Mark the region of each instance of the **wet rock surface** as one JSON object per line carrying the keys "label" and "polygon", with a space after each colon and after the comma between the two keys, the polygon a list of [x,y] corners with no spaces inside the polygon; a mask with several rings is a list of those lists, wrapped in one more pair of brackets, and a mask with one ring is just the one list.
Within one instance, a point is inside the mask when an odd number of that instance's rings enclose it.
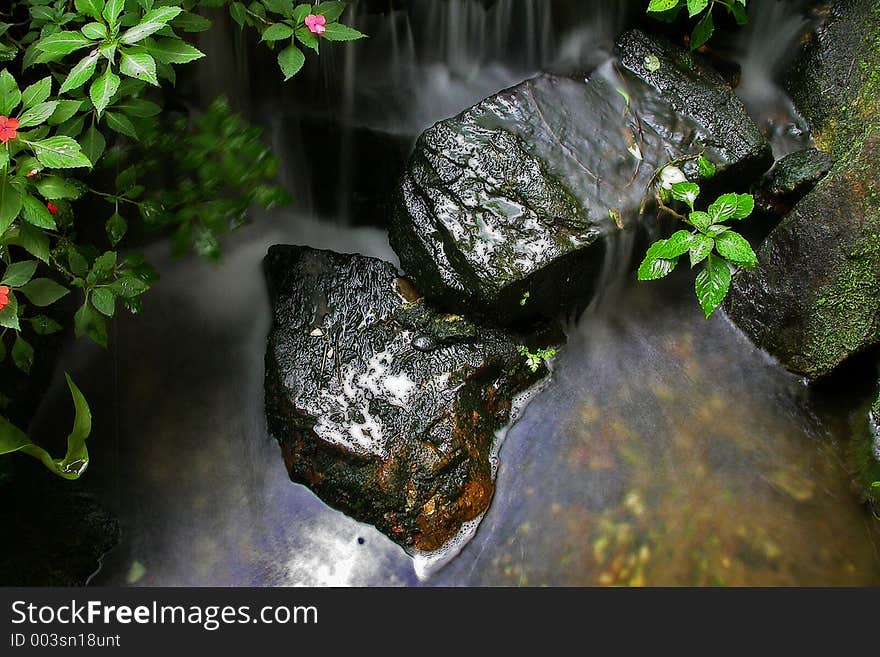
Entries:
{"label": "wet rock surface", "polygon": [[[699,60],[669,44],[633,30],[619,38],[620,66],[606,64],[584,81],[543,74],[489,98],[452,119],[440,122],[422,135],[394,197],[390,239],[404,269],[431,299],[505,323],[537,316],[552,317],[577,310],[588,298],[602,263],[607,237],[634,223],[646,186],[656,168],[677,156],[703,151],[718,164],[719,179],[761,174],[770,164],[770,147],[723,79]],[[645,68],[645,56],[657,56],[661,67],[652,73]],[[528,292],[529,303],[520,303]]]}
{"label": "wet rock surface", "polygon": [[756,206],[763,211],[781,216],[785,214],[819,182],[832,168],[832,159],[829,154],[814,148],[809,148],[789,154],[777,161],[773,168],[766,174],[754,191]]}
{"label": "wet rock surface", "polygon": [[39,464],[16,462],[16,478],[0,484],[0,493],[6,502],[0,506],[0,522],[5,529],[3,548],[0,552],[0,586],[84,586],[92,574],[98,570],[102,556],[117,545],[120,539],[120,528],[117,519],[90,495],[77,490],[75,485],[67,481],[50,479],[52,475],[38,470]]}
{"label": "wet rock surface", "polygon": [[270,433],[279,441],[292,480],[307,485],[328,504],[376,527],[403,546],[425,551],[435,550],[455,536],[463,524],[479,517],[489,505],[494,488],[491,454],[496,431],[509,421],[513,398],[545,373],[528,371],[510,334],[480,327],[459,316],[441,313],[429,307],[412,285],[388,263],[376,259],[292,246],[272,246],[264,263],[275,315],[266,358],[266,406]]}
{"label": "wet rock surface", "polygon": [[[736,275],[726,307],[732,319],[760,346],[779,359],[786,368],[811,380],[825,376],[846,360],[880,341],[880,170],[880,6],[873,3],[837,2],[830,20],[804,52],[796,71],[809,72],[805,80],[796,77],[792,84],[803,91],[794,95],[811,121],[818,146],[832,155],[833,170],[786,216],[758,250],[758,267]],[[831,97],[847,98],[847,104],[835,109],[812,97],[841,84],[846,88],[835,90]],[[848,32],[839,42],[831,37]]]}

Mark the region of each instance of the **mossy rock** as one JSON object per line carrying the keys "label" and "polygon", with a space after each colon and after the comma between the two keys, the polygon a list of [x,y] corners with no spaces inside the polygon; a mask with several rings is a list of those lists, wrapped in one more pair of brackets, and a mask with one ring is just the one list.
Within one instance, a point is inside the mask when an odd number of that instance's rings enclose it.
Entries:
{"label": "mossy rock", "polygon": [[[726,306],[730,317],[757,343],[792,371],[812,380],[825,376],[849,358],[880,341],[880,133],[880,4],[856,0],[835,2],[828,21],[805,48],[791,85],[805,115],[811,120],[818,146],[832,155],[833,169],[792,211],[767,238],[758,251],[758,267],[736,275]],[[827,89],[835,89],[828,98],[818,99]]]}

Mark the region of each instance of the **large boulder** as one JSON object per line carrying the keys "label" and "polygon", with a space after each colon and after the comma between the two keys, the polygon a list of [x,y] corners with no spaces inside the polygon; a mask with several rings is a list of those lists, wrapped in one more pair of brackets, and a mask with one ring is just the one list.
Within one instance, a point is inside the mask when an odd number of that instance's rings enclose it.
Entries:
{"label": "large boulder", "polygon": [[546,370],[532,371],[525,364],[515,339],[505,332],[480,327],[459,316],[440,313],[428,306],[407,279],[402,278],[391,264],[375,259],[292,246],[271,247],[265,265],[274,311],[266,359],[266,404],[269,430],[280,444],[291,479],[309,487],[330,505],[374,525],[402,546],[432,552],[456,535],[463,524],[479,517],[487,508],[494,491],[492,452],[496,431],[510,420],[513,396],[531,386]]}
{"label": "large boulder", "polygon": [[[585,80],[542,75],[488,98],[454,118],[436,124],[422,135],[395,193],[390,231],[392,244],[407,272],[427,295],[451,307],[468,310],[502,323],[574,310],[586,300],[602,264],[606,238],[636,222],[646,189],[654,171],[674,157],[704,151],[718,166],[719,178],[744,182],[761,174],[771,163],[769,145],[723,78],[697,56],[635,30],[618,39],[619,61],[601,67]],[[660,68],[649,65],[656,57]]]}
{"label": "large boulder", "polygon": [[[807,48],[795,71],[812,71],[794,79],[813,86],[796,94],[813,123],[817,144],[833,155],[832,171],[786,216],[758,250],[758,265],[754,270],[741,272],[735,279],[726,305],[730,317],[760,346],[779,359],[785,367],[812,380],[825,376],[847,359],[880,341],[880,166],[880,5],[856,1],[835,3],[830,21]],[[833,110],[814,97],[833,87],[832,97],[847,99],[847,104]]]}

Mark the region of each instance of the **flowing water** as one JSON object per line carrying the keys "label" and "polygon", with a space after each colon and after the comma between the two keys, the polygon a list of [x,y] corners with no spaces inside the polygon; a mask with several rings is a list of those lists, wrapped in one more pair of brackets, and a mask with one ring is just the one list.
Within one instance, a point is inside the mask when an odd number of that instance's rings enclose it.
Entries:
{"label": "flowing water", "polygon": [[[262,123],[283,164],[282,179],[297,198],[292,209],[261,214],[234,236],[220,265],[169,258],[161,244],[147,253],[162,274],[140,317],[114,319],[109,353],[80,343],[68,347],[61,362],[88,395],[95,415],[91,469],[83,482],[121,517],[125,537],[91,581],[96,584],[195,585],[880,584],[880,538],[876,521],[858,502],[844,458],[838,421],[849,408],[820,413],[806,387],[750,345],[720,313],[706,322],[693,299],[688,276],[639,286],[627,278],[634,240],[619,239],[604,272],[603,294],[569,330],[569,343],[557,359],[552,380],[503,439],[495,500],[470,541],[441,567],[423,568],[380,533],[329,508],[304,487],[289,482],[278,447],[267,435],[263,413],[263,357],[270,316],[260,263],[269,245],[290,242],[396,260],[382,229],[365,225],[383,213],[380,202],[419,131],[540,70],[583,73],[608,57],[613,36],[638,14],[638,3],[519,0],[415,0],[410,10],[371,15],[360,2],[354,22],[373,38],[360,44],[327,49],[295,82],[283,86],[262,50],[246,47],[233,29],[202,44],[208,53],[194,97],[209,100],[222,91],[253,120]],[[786,47],[754,52],[784,23],[786,39],[794,42],[807,24],[790,5],[771,3],[775,23],[757,23],[735,41],[743,55],[743,98],[773,134],[778,155],[807,139],[772,77]],[[34,430],[47,430],[70,402],[59,378],[42,408]]]}

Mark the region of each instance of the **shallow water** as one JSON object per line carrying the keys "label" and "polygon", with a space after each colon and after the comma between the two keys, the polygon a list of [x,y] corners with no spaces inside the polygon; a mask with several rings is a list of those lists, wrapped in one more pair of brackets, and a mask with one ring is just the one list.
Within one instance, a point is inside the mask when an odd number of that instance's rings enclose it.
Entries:
{"label": "shallow water", "polygon": [[[173,261],[157,246],[148,255],[163,277],[147,297],[143,317],[114,319],[109,353],[82,343],[69,346],[58,371],[68,370],[89,398],[95,417],[90,471],[82,481],[122,518],[124,538],[91,583],[147,585],[788,584],[879,584],[880,574],[878,523],[860,505],[843,462],[846,436],[814,409],[806,388],[752,347],[720,313],[707,322],[701,317],[688,277],[638,286],[627,275],[634,235],[622,233],[603,272],[603,296],[571,330],[571,341],[558,358],[553,379],[508,433],[501,449],[496,498],[469,544],[443,568],[417,574],[413,560],[379,532],[327,507],[304,487],[290,483],[277,445],[267,435],[263,413],[263,357],[270,316],[260,263],[271,243],[297,243],[395,260],[383,230],[346,225],[356,180],[371,161],[350,157],[355,128],[413,137],[433,122],[542,69],[577,70],[605,59],[612,36],[624,26],[627,8],[607,9],[609,3],[577,3],[564,30],[554,32],[543,2],[528,2],[531,12],[517,13],[511,0],[500,0],[490,12],[459,0],[429,0],[412,14],[357,19],[374,37],[355,58],[354,45],[329,51],[296,87],[268,87],[250,77],[247,60],[224,51],[228,42],[217,38],[201,83],[202,93],[237,92],[236,104],[264,123],[284,164],[283,179],[298,198],[293,210],[264,215],[230,239],[225,259],[217,266],[191,259]],[[59,375],[34,427],[37,435],[65,413],[70,400]],[[316,116],[327,114],[335,125],[331,155],[313,164],[323,154],[305,147]],[[773,77],[754,64],[744,68],[746,102]],[[328,188],[315,181],[329,178],[337,206],[332,219],[319,218],[313,207]],[[512,33],[525,30],[537,35],[521,49],[511,49]],[[791,27],[798,21],[787,14],[775,17]],[[830,420],[849,411],[838,406]],[[782,137],[776,150],[791,148]]]}

